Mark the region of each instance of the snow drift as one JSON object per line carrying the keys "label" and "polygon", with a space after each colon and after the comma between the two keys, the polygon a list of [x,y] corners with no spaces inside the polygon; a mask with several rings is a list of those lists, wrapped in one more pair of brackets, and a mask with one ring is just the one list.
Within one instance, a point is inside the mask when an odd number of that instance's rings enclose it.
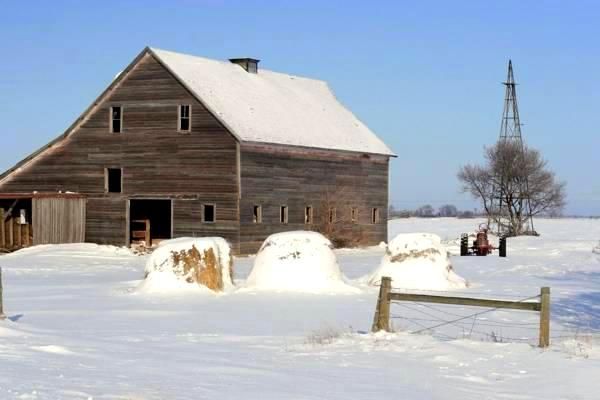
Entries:
{"label": "snow drift", "polygon": [[468,287],[467,281],[459,276],[454,272],[450,262],[448,253],[442,244],[439,236],[426,233],[410,233],[397,235],[389,244],[379,266],[367,279],[369,284],[378,284],[382,276],[388,276],[392,278],[392,286],[400,288],[426,290],[444,290]]}
{"label": "snow drift", "polygon": [[360,290],[346,284],[335,255],[332,243],[322,235],[316,232],[302,231],[293,231],[270,235],[261,247],[255,259],[253,267],[246,283],[245,287],[262,290],[308,292],[316,293],[321,292],[356,292]]}
{"label": "snow drift", "polygon": [[595,246],[592,250],[592,252],[596,254],[600,254],[600,241],[597,246]]}
{"label": "snow drift", "polygon": [[217,237],[206,237],[202,238],[181,238],[163,241],[148,259],[145,268],[146,277],[139,289],[146,292],[161,292],[176,291],[200,287],[210,289],[214,291],[223,291],[233,286],[232,273],[232,259],[229,245],[224,238]]}

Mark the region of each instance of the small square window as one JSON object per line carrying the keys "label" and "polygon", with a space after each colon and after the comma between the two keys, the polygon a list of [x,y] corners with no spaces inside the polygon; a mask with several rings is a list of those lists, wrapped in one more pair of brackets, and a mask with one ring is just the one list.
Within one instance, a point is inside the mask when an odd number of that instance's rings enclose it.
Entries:
{"label": "small square window", "polygon": [[336,208],[332,207],[330,209],[329,207],[328,222],[331,224],[336,222]]}
{"label": "small square window", "polygon": [[111,133],[120,133],[122,130],[122,107],[120,106],[112,106],[110,109],[110,129]]}
{"label": "small square window", "polygon": [[111,193],[122,193],[122,168],[105,168],[105,188],[106,192]]}
{"label": "small square window", "polygon": [[289,223],[288,222],[288,207],[286,206],[281,206],[280,209],[280,223],[285,224]]}
{"label": "small square window", "polygon": [[379,209],[378,208],[374,208],[372,209],[371,222],[374,224],[379,223],[380,219],[379,213]]}
{"label": "small square window", "polygon": [[207,223],[212,223],[216,222],[216,206],[213,204],[204,204],[202,208],[203,208],[202,215],[202,222]]}
{"label": "small square window", "polygon": [[254,205],[253,208],[253,222],[256,223],[262,223],[262,207],[259,205]]}
{"label": "small square window", "polygon": [[313,222],[313,210],[312,206],[306,206],[305,209],[305,215],[304,220],[305,224],[312,224]]}
{"label": "small square window", "polygon": [[354,207],[352,207],[351,210],[351,222],[354,223],[358,222],[358,208]]}
{"label": "small square window", "polygon": [[188,132],[191,130],[191,106],[189,105],[180,105],[179,108],[179,116],[178,129],[179,131]]}

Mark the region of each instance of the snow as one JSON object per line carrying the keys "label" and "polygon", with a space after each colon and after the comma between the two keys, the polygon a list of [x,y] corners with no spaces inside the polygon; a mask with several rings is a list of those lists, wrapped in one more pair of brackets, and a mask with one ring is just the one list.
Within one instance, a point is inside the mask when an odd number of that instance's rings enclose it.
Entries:
{"label": "snow", "polygon": [[265,240],[256,256],[252,270],[246,282],[246,287],[251,289],[284,292],[290,291],[318,293],[341,293],[355,292],[359,290],[346,284],[335,255],[331,242],[320,233],[307,231],[291,231],[271,235]]}
{"label": "snow", "polygon": [[[201,399],[361,399],[385,396],[418,400],[597,399],[600,368],[600,255],[591,253],[600,236],[600,221],[585,219],[537,220],[536,227],[542,237],[508,238],[508,257],[451,257],[452,265],[472,283],[469,288],[451,291],[452,295],[517,298],[538,294],[541,286],[551,286],[552,306],[551,347],[545,351],[534,346],[539,315],[530,312],[499,310],[457,326],[447,326],[445,330],[410,334],[427,321],[394,318],[395,333],[369,334],[378,292],[376,287],[360,286],[358,279],[376,269],[386,251],[380,248],[334,250],[341,271],[360,292],[341,296],[317,293],[232,290],[223,295],[144,296],[135,291],[143,278],[147,256],[137,256],[126,249],[88,244],[38,246],[0,257],[3,275],[6,321],[0,321],[0,399]],[[478,220],[436,219],[408,219],[389,222],[390,238],[402,233],[431,232],[447,244],[476,229]],[[256,257],[235,258],[235,286],[244,286]],[[421,306],[402,307],[394,304],[391,312],[399,317],[428,319],[419,311],[438,312]],[[464,306],[439,306],[448,320],[474,311]],[[500,327],[491,326],[496,320],[506,324]],[[533,331],[524,328],[533,323]]]}
{"label": "snow", "polygon": [[446,248],[442,246],[440,237],[434,234],[424,233],[407,233],[397,235],[389,244],[378,268],[367,279],[369,284],[377,284],[384,276],[392,278],[392,287],[405,289],[436,290],[462,289],[467,287],[467,281],[454,272]]}
{"label": "snow", "polygon": [[195,291],[212,292],[211,290],[193,281],[190,276],[192,269],[186,273],[181,262],[176,263],[173,257],[173,253],[177,253],[195,248],[200,254],[209,249],[213,250],[221,270],[221,275],[223,279],[224,290],[231,290],[233,286],[233,279],[230,273],[231,252],[230,247],[226,240],[220,237],[205,237],[201,238],[186,237],[162,241],[149,257],[146,263],[145,270],[146,278],[138,288],[138,292],[159,294],[178,293],[182,291]]}
{"label": "snow", "polygon": [[192,92],[196,94],[211,111],[242,141],[291,145],[389,155],[393,155],[392,151],[364,124],[339,102],[326,83],[322,81],[273,72],[259,67],[258,74],[249,73],[236,64],[157,49],[150,49]]}

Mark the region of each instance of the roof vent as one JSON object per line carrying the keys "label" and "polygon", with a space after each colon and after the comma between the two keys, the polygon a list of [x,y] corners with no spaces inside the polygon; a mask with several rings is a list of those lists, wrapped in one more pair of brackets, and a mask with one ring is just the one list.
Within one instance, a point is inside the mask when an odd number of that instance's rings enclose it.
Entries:
{"label": "roof vent", "polygon": [[246,70],[247,72],[256,74],[258,71],[258,64],[261,60],[250,58],[231,58],[233,59],[229,59],[229,61],[240,66]]}

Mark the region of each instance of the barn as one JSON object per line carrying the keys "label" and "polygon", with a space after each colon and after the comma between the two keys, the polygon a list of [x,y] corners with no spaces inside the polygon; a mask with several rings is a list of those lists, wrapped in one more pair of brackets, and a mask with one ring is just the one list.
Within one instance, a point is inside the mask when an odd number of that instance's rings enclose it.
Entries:
{"label": "barn", "polygon": [[0,248],[11,248],[33,244],[84,241],[102,244],[127,245],[142,241],[149,246],[167,238],[187,236],[220,236],[226,238],[238,254],[254,253],[269,234],[292,230],[315,230],[324,233],[338,246],[359,246],[376,244],[387,238],[389,160],[396,156],[373,132],[338,101],[326,82],[260,69],[258,59],[240,58],[221,61],[146,47],[64,133],[0,175]]}

